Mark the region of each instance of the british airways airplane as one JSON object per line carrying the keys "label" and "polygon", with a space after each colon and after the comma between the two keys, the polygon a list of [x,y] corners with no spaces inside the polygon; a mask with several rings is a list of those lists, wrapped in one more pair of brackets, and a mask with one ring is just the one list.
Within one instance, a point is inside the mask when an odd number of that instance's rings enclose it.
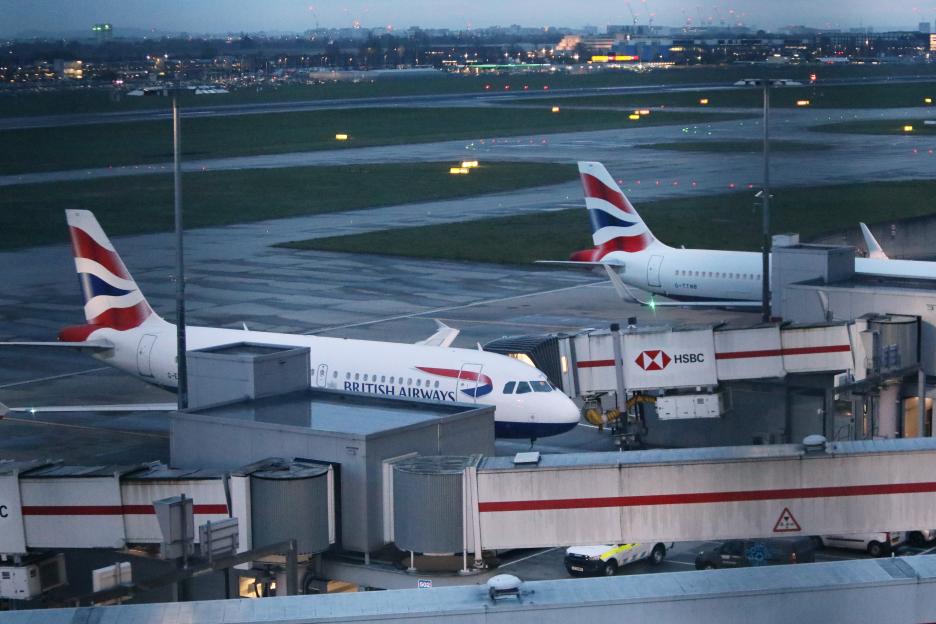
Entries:
{"label": "british airways airplane", "polygon": [[[568,261],[540,261],[549,264],[603,267],[620,295],[650,305],[667,305],[652,301],[641,301],[629,291],[628,286],[679,301],[676,305],[734,306],[751,307],[760,306],[762,267],[762,255],[758,252],[746,252],[668,247],[655,237],[604,166],[597,162],[578,162],[579,170],[592,230],[593,248],[574,252]],[[855,258],[855,273],[887,276],[936,279],[936,262],[894,260],[873,252],[870,258]]]}
{"label": "british airways airplane", "polygon": [[[579,423],[579,409],[569,398],[550,384],[544,373],[515,359],[484,351],[449,347],[458,331],[444,326],[430,338],[416,345],[218,328],[187,326],[186,333],[187,347],[194,350],[245,341],[275,345],[310,347],[312,386],[383,396],[412,398],[443,402],[475,403],[495,406],[495,432],[498,437],[535,439],[567,432]],[[173,389],[177,387],[176,328],[153,311],[93,214],[83,210],[66,210],[75,262],[84,297],[85,324],[63,328],[56,343],[2,343],[7,345],[70,348],[88,351],[97,359],[155,385]]]}

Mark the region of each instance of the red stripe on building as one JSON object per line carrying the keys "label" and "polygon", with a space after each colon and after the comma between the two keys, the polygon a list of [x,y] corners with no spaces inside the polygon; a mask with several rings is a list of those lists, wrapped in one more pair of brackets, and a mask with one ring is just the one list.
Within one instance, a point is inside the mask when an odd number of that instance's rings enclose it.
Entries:
{"label": "red stripe on building", "polygon": [[584,368],[603,367],[614,366],[614,360],[613,359],[609,360],[602,360],[584,361],[580,361],[576,363],[577,368]]}
{"label": "red stripe on building", "polygon": [[917,483],[841,486],[724,492],[712,492],[570,499],[482,502],[479,506],[479,512],[524,511],[628,507],[759,501],[814,498],[827,498],[897,494],[936,493],[936,482],[922,482]]}
{"label": "red stripe on building", "polygon": [[804,347],[781,349],[774,349],[730,352],[720,352],[715,354],[716,360],[723,359],[736,359],[766,357],[803,355],[809,355],[844,352],[850,352],[851,348],[850,345],[828,345],[826,346]]}
{"label": "red stripe on building", "polygon": [[[73,505],[61,506],[57,505],[41,506],[22,506],[22,514],[32,516],[70,516],[131,515],[155,515],[155,508],[151,505]],[[208,515],[224,515],[228,514],[227,504],[195,504],[193,509],[195,514]]]}

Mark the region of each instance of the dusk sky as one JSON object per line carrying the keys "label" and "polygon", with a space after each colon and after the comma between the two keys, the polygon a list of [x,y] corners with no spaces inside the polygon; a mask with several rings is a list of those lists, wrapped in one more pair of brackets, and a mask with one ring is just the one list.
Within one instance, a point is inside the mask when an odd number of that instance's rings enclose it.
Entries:
{"label": "dusk sky", "polygon": [[[412,25],[457,28],[518,24],[529,26],[555,25],[577,27],[589,24],[602,28],[609,23],[630,23],[627,1],[579,2],[551,0],[347,0],[316,2],[289,0],[161,0],[0,0],[0,35],[8,36],[27,31],[71,32],[84,30],[97,22],[111,22],[120,36],[120,27],[178,32],[209,33],[272,31],[300,32],[316,27],[350,27],[357,21],[363,26],[405,28]],[[643,25],[651,12],[655,24],[679,26],[691,18],[692,23],[739,22],[759,28],[773,28],[793,24],[837,28],[872,26],[877,30],[916,28],[918,22],[936,20],[936,0],[927,5],[903,0],[846,0],[842,2],[825,2],[814,0],[752,0],[721,4],[684,2],[673,0],[631,0],[631,5]]]}

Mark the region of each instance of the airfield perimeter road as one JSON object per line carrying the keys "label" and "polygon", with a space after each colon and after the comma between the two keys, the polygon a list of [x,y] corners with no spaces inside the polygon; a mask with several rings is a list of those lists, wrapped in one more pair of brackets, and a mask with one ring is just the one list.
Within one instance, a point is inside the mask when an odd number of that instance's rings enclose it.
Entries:
{"label": "airfield perimeter road", "polygon": [[[525,101],[548,94],[549,98],[562,98],[601,95],[622,95],[704,90],[708,92],[734,88],[730,85],[714,85],[710,83],[686,83],[624,86],[555,88],[549,91],[537,90],[490,91],[413,95],[285,101],[242,104],[223,104],[223,97],[213,106],[185,106],[185,116],[212,117],[334,109],[344,109],[370,107],[459,106],[474,106]],[[147,110],[15,117],[0,118],[0,130],[45,127],[53,127],[166,119],[172,118],[168,107]],[[894,84],[933,81],[934,75],[909,75],[890,78],[870,77],[823,79],[822,85]]]}
{"label": "airfield perimeter road", "polygon": [[[601,160],[636,200],[719,192],[760,183],[762,164],[755,153],[706,153],[636,148],[639,144],[667,143],[683,140],[758,140],[761,136],[761,122],[754,110],[733,109],[752,114],[752,118],[694,125],[652,126],[625,129],[450,141],[429,143],[330,150],[185,161],[184,171],[212,171],[386,162],[455,161],[468,157],[486,160],[551,161]],[[776,152],[771,156],[771,174],[774,186],[798,186],[874,180],[929,178],[936,163],[936,138],[924,136],[893,136],[814,132],[807,129],[820,124],[867,119],[920,117],[921,109],[915,109],[857,110],[784,109],[772,110],[771,129],[772,138],[828,145],[830,149],[800,152]],[[121,176],[171,174],[171,162],[155,164],[0,176],[0,186]],[[560,198],[578,200],[580,193],[574,184],[546,191],[535,189],[520,192],[532,203],[538,201],[548,203]]]}

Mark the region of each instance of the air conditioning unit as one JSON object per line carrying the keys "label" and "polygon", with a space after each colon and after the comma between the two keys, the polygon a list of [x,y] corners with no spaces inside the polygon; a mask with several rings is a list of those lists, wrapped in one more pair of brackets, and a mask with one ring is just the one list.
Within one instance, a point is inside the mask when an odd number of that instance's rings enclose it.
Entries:
{"label": "air conditioning unit", "polygon": [[50,555],[37,555],[23,558],[19,564],[7,563],[0,563],[0,598],[22,600],[28,600],[37,597],[46,592],[66,584],[65,559],[62,553]]}
{"label": "air conditioning unit", "polygon": [[657,417],[661,420],[682,420],[708,418],[718,418],[724,413],[722,393],[711,393],[709,394],[667,395],[659,397],[656,402]]}

